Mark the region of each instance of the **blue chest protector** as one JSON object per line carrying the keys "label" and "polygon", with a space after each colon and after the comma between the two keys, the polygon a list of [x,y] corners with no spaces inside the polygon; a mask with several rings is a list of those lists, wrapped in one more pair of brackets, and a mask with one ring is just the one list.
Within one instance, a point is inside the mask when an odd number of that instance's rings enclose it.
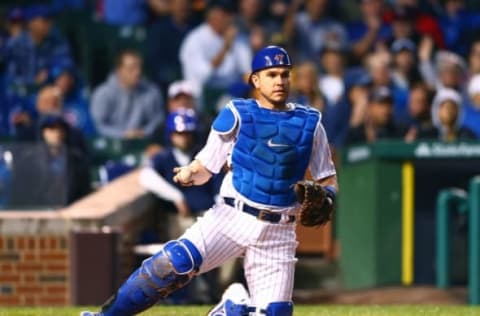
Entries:
{"label": "blue chest protector", "polygon": [[234,99],[232,103],[239,117],[239,123],[231,108],[226,107],[219,115],[213,124],[213,129],[219,132],[227,132],[238,126],[237,140],[232,152],[233,184],[236,190],[248,199],[258,203],[280,207],[292,205],[296,200],[292,185],[297,181],[303,178],[309,163],[312,149],[314,133],[320,117],[319,111],[296,105],[295,109],[288,111],[273,111],[259,107],[254,99]]}

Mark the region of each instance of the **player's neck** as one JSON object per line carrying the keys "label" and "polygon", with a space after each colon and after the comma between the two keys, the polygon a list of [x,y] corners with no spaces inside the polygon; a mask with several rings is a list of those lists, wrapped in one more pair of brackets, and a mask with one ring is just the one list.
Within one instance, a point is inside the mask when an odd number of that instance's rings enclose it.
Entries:
{"label": "player's neck", "polygon": [[288,110],[289,108],[286,102],[275,102],[264,97],[265,96],[260,96],[257,101],[257,102],[260,107],[272,110],[281,111]]}

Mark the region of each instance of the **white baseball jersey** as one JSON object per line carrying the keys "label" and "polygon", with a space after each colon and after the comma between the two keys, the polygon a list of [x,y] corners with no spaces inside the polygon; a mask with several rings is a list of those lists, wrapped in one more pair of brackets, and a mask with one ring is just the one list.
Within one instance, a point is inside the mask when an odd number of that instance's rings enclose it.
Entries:
{"label": "white baseball jersey", "polygon": [[[295,253],[297,244],[295,230],[295,223],[288,223],[288,215],[295,214],[299,204],[289,207],[274,207],[253,202],[249,200],[237,192],[232,183],[232,175],[230,171],[225,177],[220,192],[220,196],[234,198],[236,207],[225,204],[221,201],[215,205],[189,229],[181,238],[187,238],[198,248],[203,258],[203,263],[200,269],[200,273],[208,271],[220,265],[230,258],[243,256],[245,273],[253,305],[264,309],[271,302],[291,301],[293,288],[294,270],[296,260]],[[236,138],[237,128],[228,135],[218,133],[212,129],[205,146],[195,158],[205,167],[213,173],[218,173],[231,156]],[[315,180],[322,179],[336,174],[325,132],[319,120],[314,135],[312,151],[308,168]],[[282,215],[282,220],[278,223],[273,223],[262,221],[251,215],[241,211],[244,203],[256,208],[267,209]],[[288,104],[292,109],[295,104]]]}

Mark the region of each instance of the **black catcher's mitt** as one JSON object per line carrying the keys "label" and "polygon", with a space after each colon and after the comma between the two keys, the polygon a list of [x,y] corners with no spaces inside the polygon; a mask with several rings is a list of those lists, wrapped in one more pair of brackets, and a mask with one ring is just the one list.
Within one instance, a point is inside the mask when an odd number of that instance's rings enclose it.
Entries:
{"label": "black catcher's mitt", "polygon": [[329,197],[328,191],[319,184],[313,181],[303,180],[297,182],[294,186],[294,190],[296,194],[298,202],[301,204],[301,207],[299,219],[301,224],[308,227],[319,226],[326,224],[331,218],[333,207],[333,198]]}

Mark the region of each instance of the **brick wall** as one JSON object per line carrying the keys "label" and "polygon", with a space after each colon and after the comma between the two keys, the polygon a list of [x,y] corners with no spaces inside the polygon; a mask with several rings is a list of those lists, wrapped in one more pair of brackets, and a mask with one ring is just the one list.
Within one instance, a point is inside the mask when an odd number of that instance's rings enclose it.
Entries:
{"label": "brick wall", "polygon": [[60,235],[1,235],[0,240],[0,305],[4,306],[23,305],[65,305],[70,303],[69,274],[69,256],[68,237]]}

